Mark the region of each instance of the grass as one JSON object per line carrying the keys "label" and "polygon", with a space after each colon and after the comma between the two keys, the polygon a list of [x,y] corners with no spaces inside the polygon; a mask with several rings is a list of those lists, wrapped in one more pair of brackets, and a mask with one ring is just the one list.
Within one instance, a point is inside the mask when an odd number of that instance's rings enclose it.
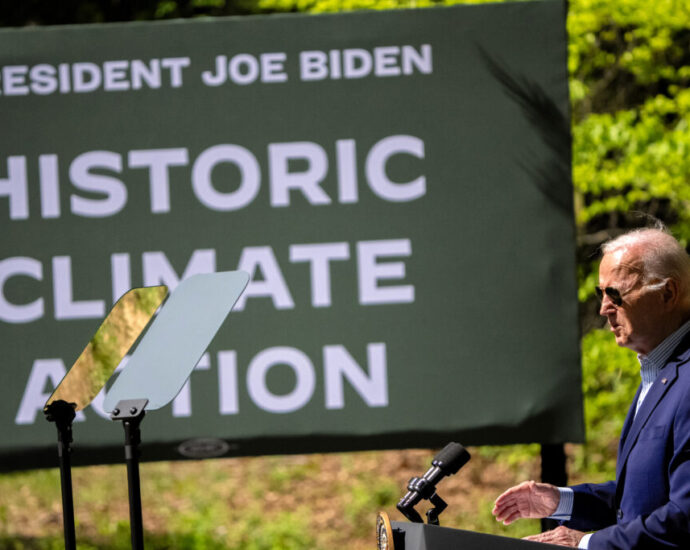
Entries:
{"label": "grass", "polygon": [[[192,462],[145,463],[141,469],[146,549],[240,550],[305,549],[325,550],[336,547],[358,550],[372,548],[376,513],[385,509],[394,521],[405,519],[394,508],[410,477],[424,473],[429,466],[434,450],[393,451],[227,459]],[[473,459],[463,470],[439,484],[439,493],[450,505],[440,518],[442,525],[519,538],[539,530],[538,521],[522,521],[506,528],[496,522],[490,512],[494,498],[509,486],[525,478],[538,478],[540,460],[531,447],[517,447],[472,449]],[[57,470],[45,470],[0,475],[0,550],[50,550],[63,547],[59,476]],[[117,550],[130,548],[127,484],[124,465],[77,468],[73,470],[77,537],[79,549]],[[426,508],[421,504],[418,509],[422,514]]]}

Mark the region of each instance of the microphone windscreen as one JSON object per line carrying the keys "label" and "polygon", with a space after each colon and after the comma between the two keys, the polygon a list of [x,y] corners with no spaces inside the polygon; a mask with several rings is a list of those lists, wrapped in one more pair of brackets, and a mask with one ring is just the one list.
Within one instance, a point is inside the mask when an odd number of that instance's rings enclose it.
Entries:
{"label": "microphone windscreen", "polygon": [[460,444],[455,442],[451,442],[444,447],[436,456],[431,464],[438,467],[443,471],[445,475],[453,475],[465,464],[469,461],[470,455],[466,449]]}

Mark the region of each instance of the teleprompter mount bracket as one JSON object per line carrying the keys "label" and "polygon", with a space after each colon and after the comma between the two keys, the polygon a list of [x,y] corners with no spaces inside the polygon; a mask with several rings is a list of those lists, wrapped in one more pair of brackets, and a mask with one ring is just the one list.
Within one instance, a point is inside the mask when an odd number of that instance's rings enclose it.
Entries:
{"label": "teleprompter mount bracket", "polygon": [[148,403],[148,399],[126,399],[118,402],[115,409],[111,413],[110,418],[113,420],[131,420],[144,415],[145,408]]}
{"label": "teleprompter mount bracket", "polygon": [[141,442],[141,434],[139,426],[145,415],[145,408],[148,403],[148,399],[127,399],[119,401],[110,416],[112,420],[119,420],[123,422],[125,437],[125,456],[127,468],[130,511],[131,539],[133,550],[143,550],[144,546],[143,539],[143,525],[139,468],[139,446]]}

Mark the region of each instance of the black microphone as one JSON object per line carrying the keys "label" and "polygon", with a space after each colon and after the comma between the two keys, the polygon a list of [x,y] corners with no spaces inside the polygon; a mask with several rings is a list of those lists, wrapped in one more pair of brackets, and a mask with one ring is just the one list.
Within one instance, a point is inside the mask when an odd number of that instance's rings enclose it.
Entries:
{"label": "black microphone", "polygon": [[470,454],[460,443],[450,442],[432,459],[432,466],[421,478],[413,477],[408,484],[408,491],[397,505],[397,509],[411,521],[421,523],[422,519],[413,508],[421,499],[428,499],[435,494],[435,487],[443,477],[453,475],[470,460]]}

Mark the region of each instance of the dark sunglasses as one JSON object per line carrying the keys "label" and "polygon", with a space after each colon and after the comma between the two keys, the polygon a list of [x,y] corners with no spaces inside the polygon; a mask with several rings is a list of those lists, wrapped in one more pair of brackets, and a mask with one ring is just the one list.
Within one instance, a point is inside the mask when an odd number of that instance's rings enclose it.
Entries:
{"label": "dark sunglasses", "polygon": [[[617,289],[613,287],[607,287],[603,289],[597,286],[595,290],[596,295],[601,302],[605,293],[609,297],[614,305],[621,306],[623,302],[622,293]],[[667,280],[656,283],[642,285],[642,287],[657,290],[663,288],[665,285]],[[629,289],[626,293],[631,291],[633,289]]]}
{"label": "dark sunglasses", "polygon": [[610,298],[614,305],[621,306],[623,302],[621,294],[619,290],[613,287],[607,287],[603,289],[597,286],[595,290],[596,295],[600,301],[604,301],[603,300],[604,293]]}

